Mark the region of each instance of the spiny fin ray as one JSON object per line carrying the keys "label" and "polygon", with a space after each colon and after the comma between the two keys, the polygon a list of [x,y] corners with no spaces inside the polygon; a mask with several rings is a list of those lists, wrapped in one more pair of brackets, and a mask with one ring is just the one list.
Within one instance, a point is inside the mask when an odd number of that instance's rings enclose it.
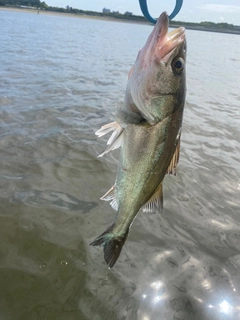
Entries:
{"label": "spiny fin ray", "polygon": [[115,195],[115,185],[113,185],[100,199],[100,200],[109,201],[114,199]]}
{"label": "spiny fin ray", "polygon": [[115,195],[115,185],[111,187],[100,199],[106,201],[111,201],[110,204],[113,209],[117,211],[118,209],[118,205]]}
{"label": "spiny fin ray", "polygon": [[149,213],[162,212],[163,208],[163,199],[162,182],[158,187],[155,192],[148,201],[142,208],[144,213]]}

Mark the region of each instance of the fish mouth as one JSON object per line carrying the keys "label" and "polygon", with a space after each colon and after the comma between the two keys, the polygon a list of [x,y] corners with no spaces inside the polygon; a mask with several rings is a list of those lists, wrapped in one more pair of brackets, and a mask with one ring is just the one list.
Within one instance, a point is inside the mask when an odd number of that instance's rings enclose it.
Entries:
{"label": "fish mouth", "polygon": [[167,13],[163,12],[160,16],[143,49],[142,50],[144,55],[144,59],[146,62],[146,59],[152,60],[151,58],[153,56],[163,62],[167,62],[174,51],[179,45],[185,41],[185,27],[180,27],[168,33],[169,21]]}

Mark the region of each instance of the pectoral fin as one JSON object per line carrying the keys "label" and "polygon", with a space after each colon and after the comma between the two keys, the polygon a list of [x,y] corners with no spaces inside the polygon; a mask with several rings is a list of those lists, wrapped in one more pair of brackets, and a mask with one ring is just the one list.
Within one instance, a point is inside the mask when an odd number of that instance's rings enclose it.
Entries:
{"label": "pectoral fin", "polygon": [[128,80],[130,78],[133,71],[133,68],[135,67],[132,67],[129,72],[128,75]]}
{"label": "pectoral fin", "polygon": [[101,127],[95,134],[99,137],[100,137],[112,131],[114,131],[113,132],[107,143],[108,146],[106,150],[101,154],[97,157],[101,157],[105,154],[112,150],[116,149],[120,147],[122,143],[122,133],[124,129],[116,122],[111,122],[113,123],[110,123]]}
{"label": "pectoral fin", "polygon": [[[110,132],[112,132],[112,134],[107,142],[108,147],[106,149],[103,153],[98,156],[98,157],[102,157],[102,156],[110,151],[118,148],[122,146],[123,140],[123,132],[125,127],[129,124],[138,124],[144,121],[143,117],[139,114],[135,112],[127,111],[123,109],[119,109],[116,116],[118,121],[110,123],[103,126],[98,130],[94,133],[99,137],[101,137]],[[121,124],[118,123],[120,122]]]}
{"label": "pectoral fin", "polygon": [[173,175],[171,174],[176,175],[177,164],[178,164],[180,152],[180,138],[181,132],[178,134],[176,148],[171,161],[167,170],[166,174]]}
{"label": "pectoral fin", "polygon": [[155,192],[148,201],[142,208],[144,213],[149,213],[162,212],[163,208],[163,199],[162,182],[158,187]]}

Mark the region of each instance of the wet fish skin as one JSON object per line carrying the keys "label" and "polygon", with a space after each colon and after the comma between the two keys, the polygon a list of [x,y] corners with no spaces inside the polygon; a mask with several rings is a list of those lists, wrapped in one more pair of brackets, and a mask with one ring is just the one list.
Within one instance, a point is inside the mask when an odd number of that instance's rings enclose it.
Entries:
{"label": "wet fish skin", "polygon": [[144,47],[139,53],[129,78],[126,91],[124,108],[117,113],[117,118],[122,127],[121,135],[122,143],[114,193],[115,200],[118,213],[114,222],[106,231],[90,244],[94,246],[104,245],[104,258],[110,269],[114,266],[120,254],[127,237],[130,227],[139,210],[156,194],[161,198],[162,182],[179,142],[179,133],[181,129],[186,90],[185,77],[185,66],[186,44],[183,30],[179,31],[180,41],[170,51],[163,47],[165,51],[164,55],[159,54],[159,43],[164,45],[168,24],[168,16],[164,13],[160,16],[158,24],[153,31]]}

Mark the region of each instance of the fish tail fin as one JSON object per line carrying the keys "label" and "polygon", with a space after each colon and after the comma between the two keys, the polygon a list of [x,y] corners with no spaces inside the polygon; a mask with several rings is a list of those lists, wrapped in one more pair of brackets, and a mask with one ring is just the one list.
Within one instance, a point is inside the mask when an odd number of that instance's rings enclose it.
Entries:
{"label": "fish tail fin", "polygon": [[103,245],[104,255],[105,262],[106,262],[109,268],[109,269],[113,267],[119,257],[120,254],[127,237],[129,229],[128,229],[126,233],[120,236],[118,236],[113,233],[112,232],[115,224],[112,224],[107,230],[93,241],[90,245],[95,246],[99,246]]}

